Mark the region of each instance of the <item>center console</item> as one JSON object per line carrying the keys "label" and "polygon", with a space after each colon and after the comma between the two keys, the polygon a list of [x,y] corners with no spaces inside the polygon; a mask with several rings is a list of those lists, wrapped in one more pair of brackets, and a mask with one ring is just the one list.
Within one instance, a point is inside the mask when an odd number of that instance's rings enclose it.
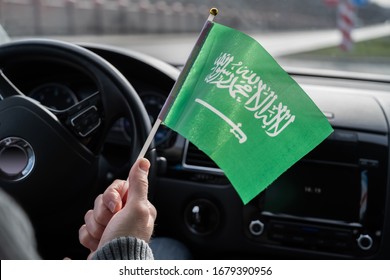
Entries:
{"label": "center console", "polygon": [[280,177],[259,196],[248,205],[244,207],[243,216],[245,227],[245,235],[256,243],[284,247],[295,248],[353,256],[365,256],[374,254],[380,245],[384,220],[383,210],[385,206],[387,158],[387,136],[344,130],[335,130],[332,135],[309,154]]}

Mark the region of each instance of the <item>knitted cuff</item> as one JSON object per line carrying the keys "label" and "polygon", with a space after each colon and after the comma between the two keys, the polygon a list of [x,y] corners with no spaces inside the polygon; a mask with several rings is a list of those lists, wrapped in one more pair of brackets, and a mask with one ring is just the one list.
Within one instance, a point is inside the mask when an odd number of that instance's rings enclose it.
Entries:
{"label": "knitted cuff", "polygon": [[154,260],[153,254],[148,244],[144,240],[138,239],[134,237],[119,237],[112,240],[96,251],[92,258],[94,260]]}

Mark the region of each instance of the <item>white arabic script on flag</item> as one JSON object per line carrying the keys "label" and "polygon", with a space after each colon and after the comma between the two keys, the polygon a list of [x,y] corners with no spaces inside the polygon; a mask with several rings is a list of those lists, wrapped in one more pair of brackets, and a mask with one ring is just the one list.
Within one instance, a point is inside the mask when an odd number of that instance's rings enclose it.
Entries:
{"label": "white arabic script on flag", "polygon": [[291,114],[290,109],[281,102],[277,103],[276,101],[278,97],[276,93],[264,82],[258,74],[251,70],[241,62],[234,63],[234,56],[227,53],[221,53],[219,57],[215,60],[211,73],[205,78],[205,82],[209,84],[214,84],[218,88],[228,90],[231,97],[240,103],[245,100],[244,108],[250,111],[254,112],[254,118],[259,119],[263,128],[268,136],[273,137],[277,136],[295,120],[295,115]]}

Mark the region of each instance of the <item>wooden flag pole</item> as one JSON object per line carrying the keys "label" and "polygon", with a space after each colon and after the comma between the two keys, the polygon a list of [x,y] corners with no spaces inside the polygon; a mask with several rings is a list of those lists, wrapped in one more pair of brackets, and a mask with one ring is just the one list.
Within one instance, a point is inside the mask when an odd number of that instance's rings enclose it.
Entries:
{"label": "wooden flag pole", "polygon": [[[160,119],[161,113],[161,111],[159,115],[159,116],[153,126],[141,150],[138,156],[138,159],[145,157],[145,155],[151,144],[157,131],[160,126],[162,122],[161,117]],[[212,22],[217,14],[218,14],[218,9],[216,8],[211,8],[209,12],[210,13],[208,18],[207,21],[211,21]],[[165,104],[163,108],[162,110],[164,110],[165,106]],[[175,84],[174,87],[172,88],[175,88]]]}
{"label": "wooden flag pole", "polygon": [[145,155],[150,145],[153,140],[156,133],[158,129],[161,124],[162,121],[159,119],[157,119],[152,128],[139,154],[138,159],[145,157]]}

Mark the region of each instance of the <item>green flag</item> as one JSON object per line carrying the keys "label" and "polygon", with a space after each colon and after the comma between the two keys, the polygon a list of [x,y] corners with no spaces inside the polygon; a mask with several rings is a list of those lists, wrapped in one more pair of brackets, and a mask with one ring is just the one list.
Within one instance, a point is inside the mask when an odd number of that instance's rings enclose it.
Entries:
{"label": "green flag", "polygon": [[207,21],[195,47],[168,99],[159,117],[165,125],[182,135],[204,152],[222,169],[242,200],[246,204],[268,186],[279,176],[327,137],[332,131],[330,124],[320,110],[299,86],[254,39],[238,31],[214,22]]}

